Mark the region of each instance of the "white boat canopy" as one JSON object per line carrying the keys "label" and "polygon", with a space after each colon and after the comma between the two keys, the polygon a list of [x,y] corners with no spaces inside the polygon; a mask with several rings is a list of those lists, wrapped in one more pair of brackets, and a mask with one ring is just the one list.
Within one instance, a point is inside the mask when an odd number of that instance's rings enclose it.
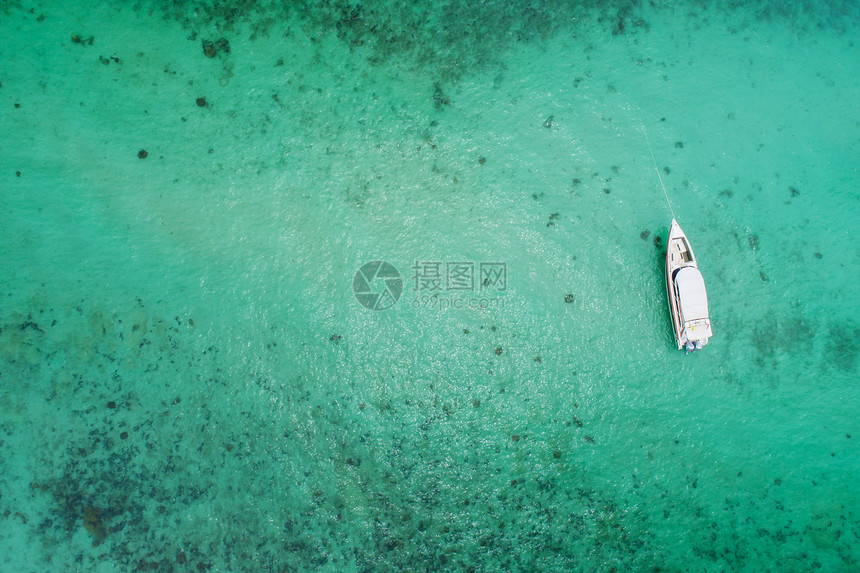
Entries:
{"label": "white boat canopy", "polygon": [[709,319],[708,310],[707,295],[703,277],[697,268],[693,267],[684,267],[677,271],[675,278],[675,282],[677,286],[681,314],[684,321],[690,321],[700,319]]}

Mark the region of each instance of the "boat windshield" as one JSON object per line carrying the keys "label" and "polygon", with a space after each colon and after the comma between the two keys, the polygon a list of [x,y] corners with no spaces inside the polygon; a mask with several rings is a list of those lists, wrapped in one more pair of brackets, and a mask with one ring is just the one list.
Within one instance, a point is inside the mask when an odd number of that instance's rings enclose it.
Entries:
{"label": "boat windshield", "polygon": [[681,315],[683,316],[684,321],[688,321],[708,318],[708,310],[707,295],[703,277],[696,267],[684,267],[679,270],[675,276],[675,280],[680,306]]}

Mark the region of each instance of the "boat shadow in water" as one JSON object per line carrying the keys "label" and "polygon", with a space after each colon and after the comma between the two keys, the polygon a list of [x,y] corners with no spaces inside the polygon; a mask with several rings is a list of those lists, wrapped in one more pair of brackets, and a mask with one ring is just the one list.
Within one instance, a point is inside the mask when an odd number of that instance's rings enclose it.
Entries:
{"label": "boat shadow in water", "polygon": [[[666,259],[667,253],[666,244],[669,233],[669,228],[665,226],[661,226],[654,231],[653,238],[648,242],[652,245],[651,256],[651,266],[655,271],[655,275],[658,279],[660,283],[665,285],[667,280],[666,273]],[[659,343],[668,348],[675,348],[676,343],[673,337],[672,328],[671,310],[668,298],[657,296],[660,301],[658,309],[660,318],[659,325]],[[664,328],[666,325],[665,318],[669,317],[669,328]]]}

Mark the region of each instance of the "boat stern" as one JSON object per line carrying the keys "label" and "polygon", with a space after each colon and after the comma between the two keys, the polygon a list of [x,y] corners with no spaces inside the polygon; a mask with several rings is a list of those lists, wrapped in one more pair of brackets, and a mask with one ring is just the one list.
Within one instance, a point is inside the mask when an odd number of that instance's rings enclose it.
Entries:
{"label": "boat stern", "polygon": [[679,347],[683,347],[689,352],[699,350],[708,343],[709,339],[712,335],[711,323],[709,319],[698,319],[700,320],[689,321],[685,324],[683,329]]}

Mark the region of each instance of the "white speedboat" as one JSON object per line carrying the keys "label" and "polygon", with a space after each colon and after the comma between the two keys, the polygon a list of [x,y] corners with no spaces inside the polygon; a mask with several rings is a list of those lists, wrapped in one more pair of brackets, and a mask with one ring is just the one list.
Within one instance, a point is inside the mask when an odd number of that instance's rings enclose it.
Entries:
{"label": "white speedboat", "polygon": [[689,352],[699,350],[707,343],[712,334],[711,323],[709,317],[707,295],[704,280],[700,272],[692,249],[686,236],[674,218],[669,233],[667,248],[667,293],[673,322],[674,334],[678,349],[684,348]]}

